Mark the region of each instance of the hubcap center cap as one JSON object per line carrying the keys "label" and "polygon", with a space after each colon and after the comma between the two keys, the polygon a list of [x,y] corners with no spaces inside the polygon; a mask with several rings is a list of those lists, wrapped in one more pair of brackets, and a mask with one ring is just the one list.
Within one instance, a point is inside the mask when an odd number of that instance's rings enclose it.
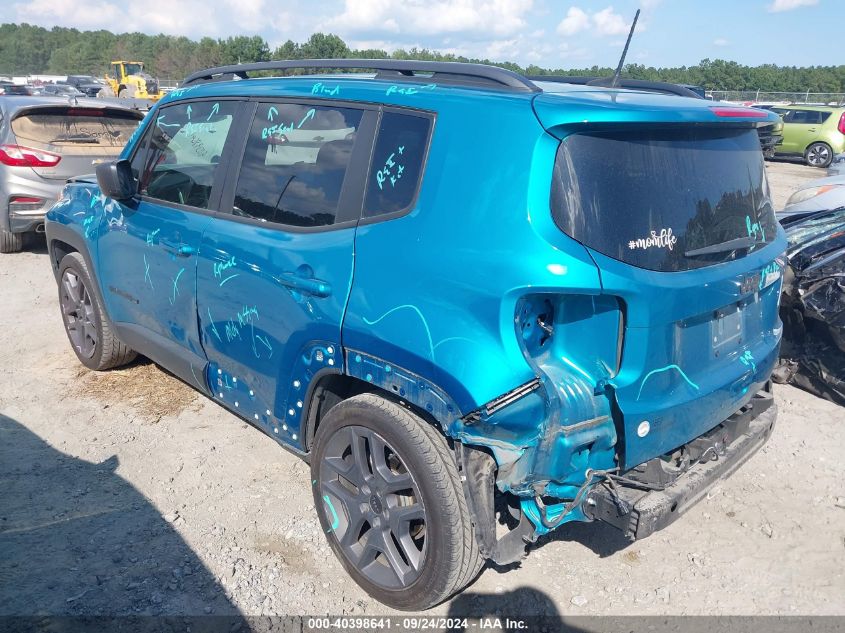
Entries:
{"label": "hubcap center cap", "polygon": [[369,500],[369,504],[371,509],[375,514],[380,515],[383,511],[383,504],[380,498],[376,494],[372,494]]}

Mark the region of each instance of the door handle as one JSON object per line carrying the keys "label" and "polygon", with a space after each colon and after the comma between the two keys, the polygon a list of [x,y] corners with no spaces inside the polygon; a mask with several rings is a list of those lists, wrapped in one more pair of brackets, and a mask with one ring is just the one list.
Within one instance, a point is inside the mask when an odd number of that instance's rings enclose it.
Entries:
{"label": "door handle", "polygon": [[292,273],[284,273],[277,278],[280,284],[292,290],[303,293],[323,298],[327,297],[331,295],[331,288],[330,284],[322,280],[310,278],[305,278]]}
{"label": "door handle", "polygon": [[195,249],[190,245],[183,243],[175,244],[161,240],[160,243],[165,250],[179,257],[189,257],[195,253]]}

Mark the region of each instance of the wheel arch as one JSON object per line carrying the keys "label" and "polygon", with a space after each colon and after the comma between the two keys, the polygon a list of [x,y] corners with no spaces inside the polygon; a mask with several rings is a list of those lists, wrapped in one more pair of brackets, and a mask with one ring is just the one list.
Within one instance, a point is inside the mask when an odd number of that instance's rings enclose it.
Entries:
{"label": "wheel arch", "polygon": [[53,239],[48,246],[48,250],[52,267],[56,274],[63,258],[67,255],[74,252],[79,252],[79,249],[59,239]]}
{"label": "wheel arch", "polygon": [[[461,477],[461,482],[476,539],[484,559],[491,559],[498,564],[508,564],[516,562],[525,555],[525,543],[536,540],[533,526],[523,513],[509,527],[506,535],[497,538],[496,530],[497,520],[494,500],[506,495],[495,487],[499,465],[490,447],[483,445],[465,444],[461,438],[450,435],[448,424],[440,421],[422,406],[401,397],[391,389],[386,389],[371,382],[334,369],[326,368],[314,376],[306,394],[305,425],[303,436],[304,459],[310,463],[315,434],[325,416],[337,405],[352,397],[367,393],[381,397],[411,411],[441,434],[452,452]],[[402,369],[394,367],[394,371]]]}
{"label": "wheel arch", "polygon": [[[436,428],[447,440],[451,441],[448,431],[450,420],[439,419],[420,402],[416,402],[407,397],[407,391],[400,395],[398,386],[394,389],[384,387],[364,378],[334,369],[326,368],[316,374],[309,385],[306,395],[304,417],[305,428],[303,434],[304,450],[307,455],[311,451],[317,429],[328,412],[341,402],[351,397],[365,393],[371,393],[392,401],[410,410]],[[400,367],[393,370],[401,371]],[[461,414],[455,409],[457,415]]]}
{"label": "wheel arch", "polygon": [[47,221],[45,227],[49,258],[57,283],[60,281],[60,263],[66,255],[74,252],[79,253],[85,262],[90,277],[93,283],[93,291],[97,294],[97,299],[103,307],[103,313],[110,326],[114,327],[105,302],[101,285],[96,268],[91,257],[86,244],[84,238],[70,226]]}

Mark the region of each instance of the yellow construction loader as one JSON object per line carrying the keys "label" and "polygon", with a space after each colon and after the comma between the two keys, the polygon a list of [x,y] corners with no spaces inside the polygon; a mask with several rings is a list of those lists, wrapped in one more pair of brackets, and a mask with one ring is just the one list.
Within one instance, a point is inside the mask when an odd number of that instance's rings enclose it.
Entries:
{"label": "yellow construction loader", "polygon": [[105,76],[107,87],[100,91],[98,96],[145,99],[156,101],[165,95],[160,91],[158,81],[144,72],[144,62],[130,61],[113,61],[110,65],[110,71]]}

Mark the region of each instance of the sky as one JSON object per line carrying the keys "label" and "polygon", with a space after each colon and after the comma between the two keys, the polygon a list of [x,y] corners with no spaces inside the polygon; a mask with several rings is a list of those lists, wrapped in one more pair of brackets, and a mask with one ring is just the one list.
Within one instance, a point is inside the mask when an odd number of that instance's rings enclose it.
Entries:
{"label": "sky", "polygon": [[845,18],[845,0],[579,0],[575,2],[548,0],[43,0],[2,0],[0,22],[25,22],[49,28],[55,26],[184,35],[196,40],[204,36],[262,35],[273,48],[287,40],[304,41],[312,32],[336,33],[354,48],[379,48],[391,51],[399,48],[424,47],[461,55],[550,67],[574,68],[616,65],[636,9],[643,9],[626,61],[659,67],[690,66],[705,58],[730,60],[747,65],[772,64],[796,66],[845,64],[841,43]]}

